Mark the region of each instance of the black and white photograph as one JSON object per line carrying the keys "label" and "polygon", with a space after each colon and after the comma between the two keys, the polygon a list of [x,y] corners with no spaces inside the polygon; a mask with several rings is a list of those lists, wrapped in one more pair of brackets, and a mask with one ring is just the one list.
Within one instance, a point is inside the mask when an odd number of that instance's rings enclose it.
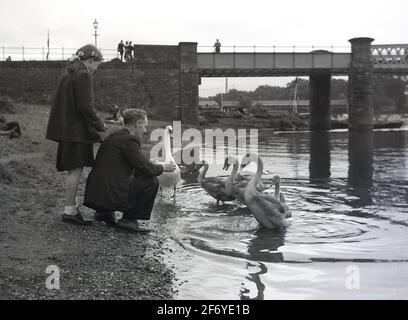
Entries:
{"label": "black and white photograph", "polygon": [[[314,300],[408,300],[408,2],[404,0],[340,1],[308,0],[276,1],[258,0],[158,1],[0,0],[0,300],[109,300],[152,301],[151,315],[183,318],[223,316],[227,319],[248,316],[258,319],[251,301]],[[199,309],[189,306],[187,302],[202,302]]]}

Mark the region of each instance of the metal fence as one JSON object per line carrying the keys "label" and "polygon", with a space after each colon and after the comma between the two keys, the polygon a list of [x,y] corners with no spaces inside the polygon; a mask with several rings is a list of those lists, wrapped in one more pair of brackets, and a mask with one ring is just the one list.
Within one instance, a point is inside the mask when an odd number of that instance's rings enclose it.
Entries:
{"label": "metal fence", "polygon": [[[263,53],[261,52],[270,53],[285,53],[289,52],[304,53],[308,53],[313,51],[320,50],[339,53],[351,53],[351,46],[317,46],[313,45],[307,46],[294,46],[296,45],[288,46],[279,46],[275,45],[267,46],[260,46],[254,45],[250,46],[234,45],[222,45],[220,49],[222,53],[232,53],[236,52],[243,53]],[[198,52],[203,53],[214,52],[215,50],[214,46],[198,46]]]}
{"label": "metal fence", "polygon": [[[27,47],[23,46],[19,47],[13,47],[1,46],[1,57],[2,61],[10,60],[13,61],[28,61],[32,60],[41,61],[49,61],[66,60],[74,54],[77,50],[77,48],[68,48],[62,47],[58,48],[36,47]],[[117,51],[114,49],[100,49],[104,57],[105,61],[108,61],[118,57]]]}
{"label": "metal fence", "polygon": [[[1,60],[5,61],[10,58],[13,61],[27,61],[31,60],[46,61],[66,60],[74,54],[77,50],[77,48],[53,47],[54,48],[40,47],[27,47],[23,46],[17,47],[10,47],[3,45],[1,48]],[[221,48],[221,53],[246,52],[255,52],[259,53],[263,52],[267,52],[271,53],[276,52],[309,52],[317,50],[323,50],[331,52],[351,52],[351,46],[270,46],[258,46],[224,45]],[[118,53],[116,49],[100,49],[106,62],[119,57]],[[197,49],[200,53],[214,52],[214,46],[198,46]]]}
{"label": "metal fence", "polygon": [[387,65],[385,66],[393,65],[403,65],[408,66],[408,44],[392,44],[390,45],[373,45],[371,48],[371,52],[373,56],[375,65]]}

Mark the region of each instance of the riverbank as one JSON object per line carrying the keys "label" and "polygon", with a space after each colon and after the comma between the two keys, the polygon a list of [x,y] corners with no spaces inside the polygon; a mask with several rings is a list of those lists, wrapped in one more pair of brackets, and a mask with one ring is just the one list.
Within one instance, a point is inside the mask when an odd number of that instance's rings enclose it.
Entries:
{"label": "riverbank", "polygon": [[[226,114],[216,111],[204,113],[200,120],[200,125],[204,127],[237,128],[248,128],[267,129],[275,131],[308,131],[310,122],[309,115],[288,113],[266,114],[244,114],[237,112]],[[374,129],[391,129],[400,128],[408,123],[408,118],[394,119],[385,119],[375,119],[374,124]],[[331,119],[331,129],[348,129],[348,121],[335,119]]]}
{"label": "riverbank", "polygon": [[[176,292],[174,288],[174,271],[162,261],[165,253],[171,249],[166,244],[167,236],[161,228],[152,224],[153,232],[147,235],[125,233],[96,222],[90,228],[61,223],[64,193],[63,184],[64,175],[55,170],[56,143],[44,139],[48,116],[49,106],[18,104],[15,108],[16,114],[4,114],[8,121],[19,121],[23,128],[23,136],[19,139],[10,139],[6,137],[0,137],[0,188],[1,200],[0,209],[2,221],[0,225],[0,299],[173,299]],[[57,266],[60,271],[60,290],[48,290],[45,285],[47,277],[46,268],[51,265]],[[89,170],[84,172],[79,191],[79,201],[82,202],[83,190]],[[90,220],[94,212],[83,208],[85,214]]]}

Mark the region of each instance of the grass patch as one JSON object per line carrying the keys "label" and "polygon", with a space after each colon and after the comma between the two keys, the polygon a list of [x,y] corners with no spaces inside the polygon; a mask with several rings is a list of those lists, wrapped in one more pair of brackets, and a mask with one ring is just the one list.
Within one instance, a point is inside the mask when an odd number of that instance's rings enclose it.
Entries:
{"label": "grass patch", "polygon": [[15,114],[16,110],[15,109],[15,104],[13,100],[7,96],[0,96],[0,113],[2,113]]}

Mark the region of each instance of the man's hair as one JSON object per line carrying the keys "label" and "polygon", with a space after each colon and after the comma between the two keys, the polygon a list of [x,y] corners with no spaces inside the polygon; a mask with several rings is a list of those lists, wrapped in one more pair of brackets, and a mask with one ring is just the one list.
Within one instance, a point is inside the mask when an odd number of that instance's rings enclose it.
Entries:
{"label": "man's hair", "polygon": [[128,109],[123,112],[124,124],[126,125],[130,125],[134,124],[139,120],[143,120],[145,119],[147,115],[145,110],[141,109],[137,109],[136,108],[132,109]]}

